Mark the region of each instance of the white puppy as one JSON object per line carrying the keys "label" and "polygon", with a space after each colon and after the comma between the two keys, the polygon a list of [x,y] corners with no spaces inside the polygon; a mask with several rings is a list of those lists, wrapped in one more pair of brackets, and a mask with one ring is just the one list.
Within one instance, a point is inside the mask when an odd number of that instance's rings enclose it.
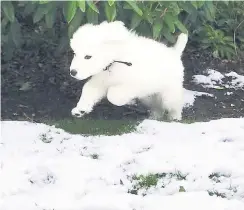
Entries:
{"label": "white puppy", "polygon": [[84,85],[80,99],[76,106],[72,111],[72,115],[79,117],[91,112],[95,104],[105,97],[114,105],[121,106],[129,103],[134,99],[139,99],[150,105],[149,97],[155,94],[161,109],[156,112],[163,112],[164,108],[167,110],[171,119],[177,120],[181,120],[183,105],[183,90],[184,68],[181,59],[182,53],[187,43],[188,38],[186,34],[180,34],[176,44],[172,47],[168,47],[151,39],[139,36],[134,32],[129,30],[125,27],[123,22],[116,21],[111,23],[103,22],[99,25],[86,24],[82,26],[74,33],[73,37],[70,41],[70,45],[74,52],[74,56],[70,68],[70,73],[72,77],[81,80],[91,77]]}

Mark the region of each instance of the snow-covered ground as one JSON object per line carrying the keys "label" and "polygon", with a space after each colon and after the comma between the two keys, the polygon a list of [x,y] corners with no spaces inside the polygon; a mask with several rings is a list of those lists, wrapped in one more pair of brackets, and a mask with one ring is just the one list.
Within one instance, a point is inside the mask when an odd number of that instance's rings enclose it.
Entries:
{"label": "snow-covered ground", "polygon": [[211,69],[207,69],[205,73],[207,74],[205,75],[195,75],[193,76],[193,80],[196,84],[200,84],[204,87],[209,88],[221,89],[226,88],[239,89],[243,89],[244,87],[244,76],[242,75],[240,75],[233,71],[225,74],[223,74],[216,70]]}
{"label": "snow-covered ground", "polygon": [[2,134],[0,145],[0,210],[7,210],[90,210],[191,210],[244,210],[244,119],[239,119],[224,119],[202,123],[185,124],[160,122],[149,120],[145,120],[137,127],[137,131],[119,136],[93,136],[72,135],[60,129],[42,124],[37,124],[26,122],[7,121],[1,122]]}

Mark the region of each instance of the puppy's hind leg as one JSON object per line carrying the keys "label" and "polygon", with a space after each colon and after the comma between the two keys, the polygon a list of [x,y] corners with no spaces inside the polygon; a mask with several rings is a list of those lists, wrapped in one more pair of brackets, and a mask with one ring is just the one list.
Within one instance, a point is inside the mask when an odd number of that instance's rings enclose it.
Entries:
{"label": "puppy's hind leg", "polygon": [[165,111],[163,108],[162,99],[161,94],[159,93],[154,93],[154,94],[141,98],[140,97],[140,101],[150,110],[150,119],[159,120],[163,118]]}
{"label": "puppy's hind leg", "polygon": [[176,120],[180,121],[182,119],[183,101],[183,87],[179,86],[180,87],[175,87],[170,90],[161,92],[162,99],[162,103],[164,107],[168,112],[168,113],[170,120]]}
{"label": "puppy's hind leg", "polygon": [[90,113],[95,105],[97,103],[105,96],[107,92],[107,87],[103,84],[105,83],[98,82],[97,78],[96,77],[92,77],[83,87],[82,92],[80,99],[75,108],[73,108],[71,112],[73,116],[77,117],[81,117],[86,114]]}

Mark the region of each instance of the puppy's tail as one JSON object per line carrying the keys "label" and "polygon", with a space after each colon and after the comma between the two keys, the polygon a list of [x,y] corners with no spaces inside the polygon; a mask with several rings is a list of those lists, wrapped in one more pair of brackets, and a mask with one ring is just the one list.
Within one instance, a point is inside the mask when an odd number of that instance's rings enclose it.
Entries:
{"label": "puppy's tail", "polygon": [[177,41],[173,47],[178,53],[178,54],[182,54],[182,53],[184,50],[188,41],[188,35],[183,33],[181,33],[178,37]]}

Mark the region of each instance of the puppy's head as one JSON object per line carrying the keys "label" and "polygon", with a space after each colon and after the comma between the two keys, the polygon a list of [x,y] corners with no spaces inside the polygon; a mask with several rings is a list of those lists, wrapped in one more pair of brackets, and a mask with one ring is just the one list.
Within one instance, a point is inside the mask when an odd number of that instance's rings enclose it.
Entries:
{"label": "puppy's head", "polygon": [[99,25],[86,24],[82,26],[74,33],[73,37],[70,41],[70,45],[74,52],[74,56],[70,68],[70,72],[71,76],[79,80],[83,80],[104,70],[114,61],[116,52],[112,50],[116,44],[121,41],[128,36],[128,31],[125,27],[123,23],[119,21],[116,21],[111,23],[103,22]]}

